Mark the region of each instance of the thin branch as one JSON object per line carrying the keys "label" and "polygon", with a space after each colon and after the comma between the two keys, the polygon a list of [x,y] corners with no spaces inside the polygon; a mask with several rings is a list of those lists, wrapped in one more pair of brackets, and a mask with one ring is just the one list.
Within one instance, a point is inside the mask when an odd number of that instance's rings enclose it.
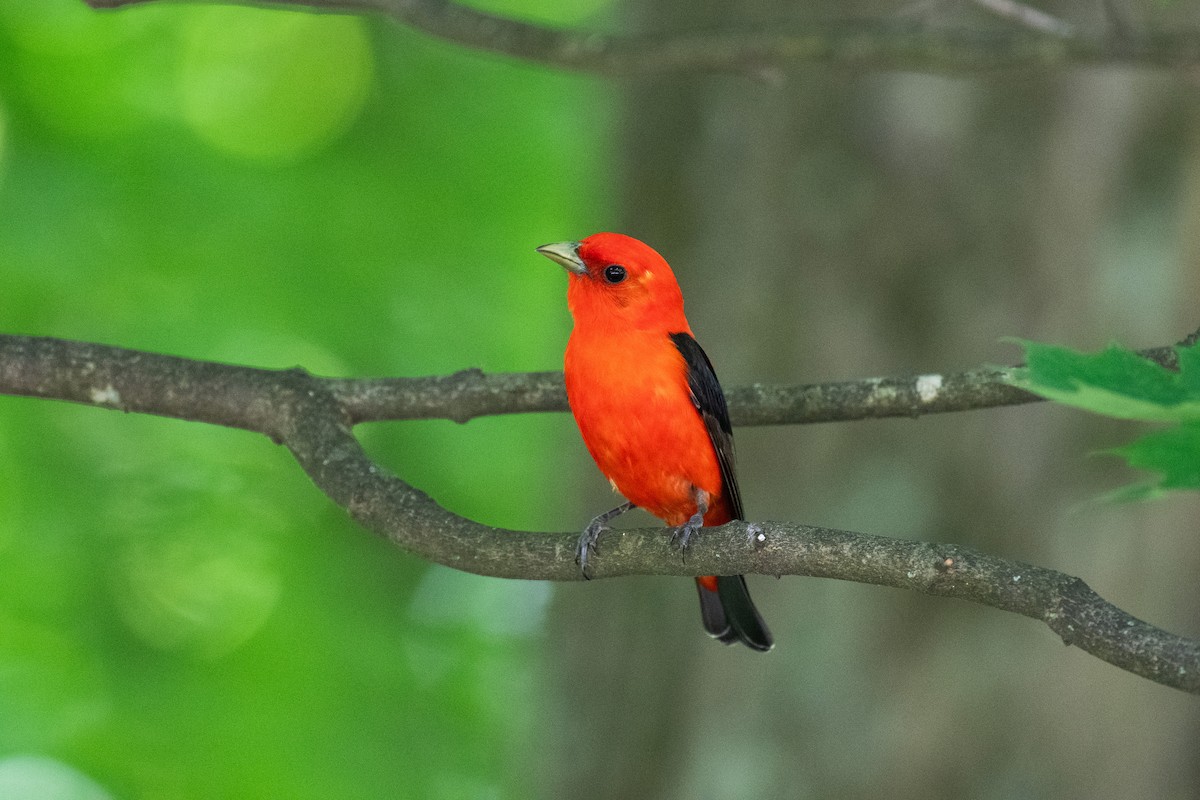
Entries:
{"label": "thin branch", "polygon": [[[410,413],[461,418],[504,410],[558,410],[562,383],[556,373],[498,376],[467,372],[445,378],[413,379],[417,382],[324,380],[298,369],[277,371],[226,365],[49,338],[0,335],[0,393],[60,400],[223,425],[262,433],[287,447],[317,486],[360,524],[422,558],[468,572],[499,577],[567,581],[581,578],[573,559],[578,532],[540,533],[492,528],[455,515],[370,460],[350,430],[357,416],[393,401]],[[594,561],[594,577],[749,573],[822,577],[902,588],[975,602],[1042,620],[1065,641],[1119,667],[1165,685],[1200,695],[1200,643],[1165,632],[1107,603],[1078,578],[956,546],[910,541],[788,523],[736,523],[706,530],[683,562],[659,529],[615,530],[605,536],[603,554]],[[740,399],[742,417],[755,418],[754,406],[787,394],[752,388]],[[860,408],[871,409],[882,381],[866,381],[856,392],[831,392],[831,396],[868,398]],[[964,373],[963,387],[985,385],[987,372]],[[929,376],[912,380],[913,392],[932,394]],[[1003,392],[975,398],[1003,405],[1014,397]],[[779,421],[769,410],[759,420]]]}
{"label": "thin branch", "polygon": [[[916,417],[927,414],[1039,402],[1044,399],[1005,383],[1006,369],[996,368],[943,375],[935,374],[804,385],[754,384],[730,388],[726,393],[733,422],[738,425],[770,425],[861,420],[869,418]],[[414,378],[328,379],[328,387],[355,423],[390,420],[440,418],[463,422],[482,415],[566,411],[568,406],[561,372],[487,374],[477,370],[467,370],[447,376]]]}
{"label": "thin branch", "polygon": [[[1048,34],[1036,26],[995,30],[928,26],[910,18],[900,17],[805,25],[784,23],[744,28],[622,35],[593,31],[556,29],[494,15],[445,0],[275,0],[273,7],[349,13],[378,12],[427,35],[466,47],[569,70],[612,76],[698,71],[751,72],[820,62],[855,68],[959,73],[1003,69],[1041,69],[1066,66],[1120,65],[1175,69],[1200,63],[1200,31],[1146,31],[1133,38],[1091,38]],[[96,9],[110,9],[165,0],[83,0]],[[255,0],[230,0],[249,5],[263,5]]]}
{"label": "thin branch", "polygon": [[973,0],[975,4],[1003,18],[1012,20],[1031,29],[1048,35],[1065,38],[1076,35],[1074,26],[1067,22],[1026,4],[1012,0]]}
{"label": "thin branch", "polygon": [[[250,397],[274,371],[222,365],[105,346],[42,337],[0,336],[0,393],[51,398],[205,422],[273,434],[266,427],[273,415],[270,398],[260,407]],[[954,373],[882,378],[804,385],[753,384],[731,388],[727,393],[733,423],[742,426],[797,424],[905,417],[1042,402],[1042,398],[1005,383],[1008,368],[997,367]],[[349,423],[422,419],[446,419],[463,423],[480,416],[505,414],[567,411],[568,406],[561,372],[507,373],[488,374],[474,368],[446,376],[362,379],[323,378],[321,384],[335,399]],[[1140,351],[1147,359],[1174,368],[1175,352],[1171,346]],[[123,383],[124,377],[136,373],[142,377],[134,384]]]}
{"label": "thin branch", "polygon": [[[1008,368],[994,367],[955,373],[876,378],[854,381],[801,385],[754,384],[730,388],[726,394],[733,423],[742,426],[797,424],[905,417],[915,418],[927,414],[974,410],[1039,402],[1044,399],[1006,383]],[[465,422],[482,415],[565,411],[569,409],[561,372],[486,374],[479,370],[466,370],[447,376],[413,378],[327,379],[327,385],[354,424],[373,421],[439,418]],[[1176,354],[1171,346],[1141,350],[1143,357],[1174,369]]]}

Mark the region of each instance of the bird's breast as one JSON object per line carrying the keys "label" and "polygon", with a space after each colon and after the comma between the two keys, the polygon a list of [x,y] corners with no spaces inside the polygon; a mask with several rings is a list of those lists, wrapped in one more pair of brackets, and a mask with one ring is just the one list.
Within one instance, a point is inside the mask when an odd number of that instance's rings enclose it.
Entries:
{"label": "bird's breast", "polygon": [[569,402],[586,446],[602,472],[628,500],[673,525],[682,524],[695,510],[692,487],[697,486],[717,498],[721,489],[720,472],[712,442],[689,394],[686,362],[667,335],[637,331],[593,337],[576,329],[568,344],[564,368]]}

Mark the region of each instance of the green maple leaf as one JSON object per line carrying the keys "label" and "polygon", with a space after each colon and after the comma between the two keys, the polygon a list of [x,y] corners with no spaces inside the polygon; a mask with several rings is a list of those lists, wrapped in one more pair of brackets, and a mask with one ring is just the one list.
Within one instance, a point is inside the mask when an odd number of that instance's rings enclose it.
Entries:
{"label": "green maple leaf", "polygon": [[1175,372],[1121,347],[1113,346],[1092,355],[1061,347],[1031,342],[1019,342],[1026,351],[1026,366],[1009,371],[1009,383],[1049,399],[1113,418],[1171,424],[1131,443],[1105,452],[1123,457],[1130,466],[1161,473],[1158,482],[1127,487],[1110,495],[1113,499],[1130,500],[1154,498],[1172,490],[1200,488],[1200,344],[1176,347],[1179,369]]}

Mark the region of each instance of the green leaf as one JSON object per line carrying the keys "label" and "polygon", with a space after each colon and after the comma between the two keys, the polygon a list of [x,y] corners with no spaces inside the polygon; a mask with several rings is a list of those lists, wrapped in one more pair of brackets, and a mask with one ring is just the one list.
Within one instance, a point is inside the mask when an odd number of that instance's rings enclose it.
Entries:
{"label": "green leaf", "polygon": [[[1163,492],[1171,490],[1200,488],[1200,422],[1187,422],[1179,425],[1150,433],[1125,446],[1106,451],[1124,458],[1131,467],[1159,472],[1162,477],[1157,483],[1139,488],[1143,491],[1140,497],[1135,491],[1132,497],[1118,496],[1118,499],[1141,499],[1156,496]],[[1140,487],[1130,487],[1134,491]]]}
{"label": "green leaf", "polygon": [[1149,433],[1129,444],[1103,452],[1122,457],[1130,466],[1159,473],[1161,477],[1156,481],[1124,487],[1106,496],[1110,500],[1122,502],[1152,499],[1173,490],[1200,488],[1200,345],[1176,347],[1179,371],[1169,370],[1132,351],[1114,345],[1096,354],[1086,354],[1061,347],[1030,342],[1020,342],[1026,351],[1027,365],[1010,372],[1010,383],[1055,401],[1114,418],[1178,424]]}
{"label": "green leaf", "polygon": [[1159,422],[1200,421],[1200,353],[1197,346],[1178,348],[1180,372],[1173,372],[1129,350],[1114,345],[1096,354],[1081,353],[1067,348],[1031,342],[1020,342],[1026,351],[1027,366],[1010,371],[1009,381],[1014,385],[1055,401],[1114,418]]}

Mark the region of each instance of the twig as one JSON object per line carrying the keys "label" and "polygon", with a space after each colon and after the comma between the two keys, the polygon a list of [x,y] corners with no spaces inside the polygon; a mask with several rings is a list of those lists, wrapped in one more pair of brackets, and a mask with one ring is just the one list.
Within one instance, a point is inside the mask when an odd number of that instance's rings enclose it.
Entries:
{"label": "twig", "polygon": [[[764,67],[789,67],[820,62],[859,69],[902,70],[957,73],[1001,69],[1041,69],[1066,66],[1118,65],[1169,68],[1200,64],[1200,31],[1148,31],[1130,40],[1051,35],[1035,24],[1009,30],[986,30],[927,26],[902,16],[808,25],[784,22],[762,27],[622,35],[594,31],[554,29],[479,11],[447,0],[275,0],[273,7],[349,13],[378,12],[427,35],[467,47],[570,70],[612,76],[705,71],[760,73]],[[108,9],[145,4],[156,0],[83,0],[93,7]],[[234,0],[250,5],[263,5],[256,0]]]}
{"label": "twig", "polygon": [[[850,421],[872,418],[909,417],[1040,402],[1044,399],[1006,383],[1007,368],[997,367],[955,373],[875,378],[854,381],[801,385],[754,384],[730,388],[726,393],[733,423],[744,426]],[[447,376],[414,378],[328,379],[327,385],[354,423],[388,420],[440,418],[464,422],[481,415],[564,411],[568,408],[561,372],[486,374],[478,370],[467,370]],[[1145,358],[1174,369],[1176,355],[1172,346],[1140,351]]]}
{"label": "twig", "polygon": [[[205,362],[51,338],[0,335],[0,393],[70,401],[108,408],[194,420],[260,432],[287,447],[317,486],[362,525],[423,558],[475,574],[524,579],[580,580],[573,556],[578,532],[540,533],[491,528],[453,514],[367,458],[351,429],[354,420],[393,401],[406,408],[402,415],[436,415],[464,419],[477,414],[558,409],[562,384],[557,373],[499,376],[468,372],[445,378],[413,379],[418,382],[324,380],[300,370],[273,371]],[[1050,570],[996,558],[963,547],[910,541],[788,523],[737,523],[707,530],[683,563],[659,529],[613,531],[606,537],[603,557],[595,560],[593,577],[748,573],[816,576],[889,586],[972,601],[1045,621],[1063,640],[1117,666],[1162,684],[1200,695],[1200,643],[1155,628],[1104,601],[1081,580]],[[787,392],[768,393],[752,388],[739,394],[741,415],[764,424],[804,410],[785,399],[774,413],[767,407]],[[855,395],[864,397],[861,416],[872,416],[881,381],[868,381],[856,392],[830,392],[850,403]],[[1009,387],[994,396],[983,388],[973,408],[1033,400],[1013,396]],[[984,387],[988,370],[964,374],[963,386]],[[918,378],[892,382],[912,386],[918,397],[932,382]]]}
{"label": "twig", "polygon": [[1013,20],[1033,30],[1056,37],[1069,38],[1075,34],[1074,26],[1047,13],[1015,0],[972,0],[975,4],[1003,18]]}

